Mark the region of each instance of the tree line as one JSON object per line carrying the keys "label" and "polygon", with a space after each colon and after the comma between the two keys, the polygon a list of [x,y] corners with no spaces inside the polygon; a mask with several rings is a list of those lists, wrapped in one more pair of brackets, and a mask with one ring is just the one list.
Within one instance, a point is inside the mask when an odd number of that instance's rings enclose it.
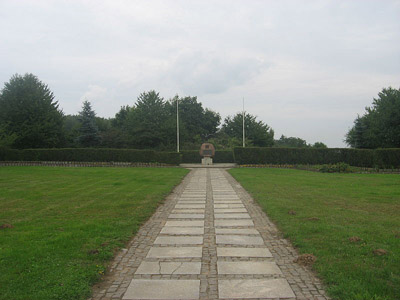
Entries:
{"label": "tree line", "polygon": [[[151,149],[172,151],[176,149],[176,117],[177,101],[179,105],[181,150],[197,150],[200,144],[207,141],[213,143],[219,150],[228,149],[242,145],[242,113],[226,117],[222,123],[220,114],[202,106],[196,97],[189,96],[185,97],[176,96],[165,101],[155,90],[141,93],[134,104],[121,107],[113,118],[103,118],[97,116],[89,101],[84,101],[80,112],[76,115],[64,115],[53,93],[48,86],[32,74],[20,75],[16,74],[6,83],[0,93],[0,146],[22,149],[33,148],[93,147]],[[389,88],[382,91],[364,116],[356,118],[354,127],[346,134],[346,142],[351,146],[357,148],[400,147],[400,91]],[[257,120],[256,116],[246,113],[245,118],[246,146],[269,147],[326,148],[325,144],[318,142],[312,145],[300,138],[282,136],[278,139],[274,140],[274,130],[264,122]]]}

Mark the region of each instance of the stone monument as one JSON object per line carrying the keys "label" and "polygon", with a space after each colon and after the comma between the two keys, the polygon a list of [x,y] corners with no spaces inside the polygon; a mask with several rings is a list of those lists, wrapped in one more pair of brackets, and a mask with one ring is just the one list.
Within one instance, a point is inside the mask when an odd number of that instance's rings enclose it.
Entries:
{"label": "stone monument", "polygon": [[202,165],[211,165],[213,164],[212,157],[214,157],[215,153],[215,149],[212,143],[203,143],[201,146],[199,153],[200,153],[200,156],[202,156]]}

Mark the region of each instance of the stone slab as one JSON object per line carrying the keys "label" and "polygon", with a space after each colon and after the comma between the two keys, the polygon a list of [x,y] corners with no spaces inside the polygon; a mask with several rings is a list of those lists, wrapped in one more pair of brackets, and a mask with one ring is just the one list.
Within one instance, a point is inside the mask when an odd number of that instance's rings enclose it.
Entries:
{"label": "stone slab", "polygon": [[214,200],[214,203],[217,204],[240,204],[243,202],[240,200]]}
{"label": "stone slab", "polygon": [[221,220],[215,220],[215,222],[214,222],[216,227],[231,227],[248,226],[254,226],[254,224],[252,220],[225,220],[219,219]]}
{"label": "stone slab", "polygon": [[200,213],[204,214],[205,213],[205,209],[175,209],[170,213],[193,213],[195,214]]}
{"label": "stone slab", "polygon": [[282,274],[281,270],[278,267],[275,262],[257,261],[218,261],[217,266],[218,274],[231,275],[265,275]]}
{"label": "stone slab", "polygon": [[273,257],[270,251],[266,248],[250,248],[228,247],[217,247],[217,256],[220,257],[261,257],[268,258]]}
{"label": "stone slab", "polygon": [[214,204],[214,207],[215,209],[220,208],[242,208],[246,207],[242,204],[220,204],[216,203],[218,204]]}
{"label": "stone slab", "polygon": [[265,298],[267,299],[272,298],[296,298],[286,279],[250,279],[244,280],[233,279],[229,280],[219,280],[218,283],[219,299],[236,299]]}
{"label": "stone slab", "polygon": [[149,258],[201,258],[202,256],[202,247],[151,247],[146,257]]}
{"label": "stone slab", "polygon": [[206,200],[200,200],[194,199],[196,200],[192,199],[194,200],[182,199],[178,199],[178,202],[176,203],[185,204],[192,203],[197,204],[201,204],[206,203]]}
{"label": "stone slab", "polygon": [[205,204],[179,204],[175,205],[176,210],[177,209],[182,208],[187,209],[196,208],[200,208],[204,209],[205,208]]}
{"label": "stone slab", "polygon": [[214,215],[215,219],[251,219],[250,215],[247,213],[229,213],[219,214],[215,213]]}
{"label": "stone slab", "polygon": [[253,228],[216,228],[215,231],[216,234],[229,234],[238,235],[242,234],[247,235],[259,235],[259,231]]}
{"label": "stone slab", "polygon": [[175,227],[204,227],[204,221],[197,220],[193,221],[192,220],[188,220],[186,221],[167,221],[165,224],[166,227],[174,226]]}
{"label": "stone slab", "polygon": [[181,245],[186,245],[184,244],[191,245],[199,245],[203,244],[203,236],[158,236],[154,242],[154,244],[158,244]]}
{"label": "stone slab", "polygon": [[243,245],[262,245],[265,243],[264,242],[261,236],[256,236],[236,235],[216,235],[216,243],[219,244]]}
{"label": "stone slab", "polygon": [[204,214],[186,214],[181,213],[177,214],[171,214],[167,217],[169,218],[176,219],[204,219]]}
{"label": "stone slab", "polygon": [[248,211],[244,208],[225,208],[219,209],[215,208],[214,211],[214,213],[247,213]]}
{"label": "stone slab", "polygon": [[126,292],[123,297],[124,300],[145,299],[188,299],[199,299],[200,280],[167,280],[145,279],[133,279],[128,287]]}
{"label": "stone slab", "polygon": [[142,262],[139,266],[135,274],[150,274],[154,275],[181,274],[200,274],[201,270],[201,262],[163,262],[157,261],[159,262]]}
{"label": "stone slab", "polygon": [[204,233],[204,228],[200,227],[163,227],[160,233],[160,234],[179,235],[203,235]]}

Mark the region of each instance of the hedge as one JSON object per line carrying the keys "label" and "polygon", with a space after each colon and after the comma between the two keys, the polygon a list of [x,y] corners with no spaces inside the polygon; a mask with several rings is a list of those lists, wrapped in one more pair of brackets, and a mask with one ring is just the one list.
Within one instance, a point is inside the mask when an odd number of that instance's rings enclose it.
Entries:
{"label": "hedge", "polygon": [[239,147],[234,149],[234,156],[235,162],[241,165],[250,164],[307,164],[311,165],[326,164],[334,164],[342,162],[346,163],[352,166],[361,167],[399,168],[400,164],[400,149],[357,149],[335,148],[320,149],[308,148],[254,148],[256,147],[245,148]]}
{"label": "hedge", "polygon": [[[335,148],[322,149],[306,148],[242,148],[238,147],[231,151],[217,151],[213,161],[216,163],[230,163],[235,162],[241,165],[250,164],[307,164],[311,165],[328,164],[334,164],[342,162],[358,167],[400,168],[400,149],[357,149]],[[172,165],[177,165],[182,162],[185,163],[201,163],[201,158],[198,151],[182,151],[181,153],[171,152],[158,152],[151,150],[121,149],[89,148],[33,149],[27,149],[21,150],[0,148],[0,161],[54,161],[99,162],[119,162],[162,163]]]}
{"label": "hedge", "polygon": [[[229,150],[219,150],[221,151],[216,150],[213,160],[214,163],[232,163],[234,162],[233,151]],[[182,163],[201,163],[202,158],[197,150],[183,150],[185,151],[181,151],[182,155]]]}
{"label": "hedge", "polygon": [[386,149],[379,149],[375,150],[375,164],[380,167],[383,168],[400,168],[400,149],[396,148],[388,148]]}
{"label": "hedge", "polygon": [[151,150],[121,149],[91,148],[62,148],[58,149],[26,149],[22,150],[10,149],[0,149],[0,161],[66,161],[89,162],[135,162],[150,163],[155,162],[173,165],[178,165],[181,160],[181,154],[174,152],[158,152]]}

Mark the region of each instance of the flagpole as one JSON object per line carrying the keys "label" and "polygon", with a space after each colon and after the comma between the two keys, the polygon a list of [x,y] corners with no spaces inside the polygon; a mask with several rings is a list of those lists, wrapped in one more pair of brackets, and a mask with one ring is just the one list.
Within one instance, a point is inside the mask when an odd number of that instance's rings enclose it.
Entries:
{"label": "flagpole", "polygon": [[177,108],[177,152],[179,153],[180,148],[179,145],[180,147],[179,142],[180,142],[179,139],[179,101],[178,96],[176,100],[177,102],[176,106]]}
{"label": "flagpole", "polygon": [[245,147],[245,118],[244,103],[244,96],[243,99],[243,111],[242,115],[243,119],[243,147]]}

